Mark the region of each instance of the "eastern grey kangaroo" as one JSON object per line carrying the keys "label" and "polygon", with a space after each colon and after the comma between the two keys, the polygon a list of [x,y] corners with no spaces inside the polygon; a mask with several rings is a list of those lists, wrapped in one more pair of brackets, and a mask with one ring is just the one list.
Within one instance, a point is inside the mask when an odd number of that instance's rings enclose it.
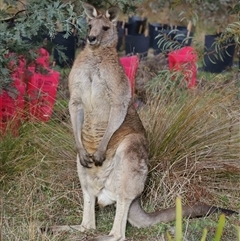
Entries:
{"label": "eastern grey kangaroo", "polygon": [[[140,196],[143,191],[148,172],[148,144],[144,128],[131,100],[131,91],[129,83],[124,71],[120,64],[116,48],[118,38],[117,34],[116,25],[119,9],[115,7],[109,8],[104,15],[92,5],[83,2],[83,7],[88,18],[88,25],[89,29],[86,48],[77,56],[69,76],[69,82],[70,98],[69,107],[71,119],[77,150],[77,168],[83,194],[84,202],[83,218],[81,225],[52,227],[52,231],[76,229],[82,231],[96,228],[95,219],[95,200],[102,206],[116,203],[116,213],[112,229],[108,235],[91,239],[97,241],[125,241],[125,231],[127,221],[135,227],[146,227],[161,222],[167,222],[175,219],[175,207],[152,213],[145,213],[140,204]],[[210,206],[203,204],[183,207],[183,216],[194,217],[204,215],[212,210]]]}

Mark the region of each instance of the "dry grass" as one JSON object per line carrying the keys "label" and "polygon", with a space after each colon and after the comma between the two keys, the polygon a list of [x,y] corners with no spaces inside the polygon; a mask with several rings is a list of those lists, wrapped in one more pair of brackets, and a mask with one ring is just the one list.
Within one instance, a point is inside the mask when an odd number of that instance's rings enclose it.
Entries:
{"label": "dry grass", "polygon": [[166,207],[173,205],[176,196],[184,197],[186,202],[190,204],[199,201],[203,201],[213,204],[237,209],[240,204],[240,157],[239,153],[240,143],[240,129],[239,102],[237,95],[236,81],[232,80],[226,86],[224,84],[229,76],[222,76],[221,83],[214,85],[205,83],[205,88],[185,92],[185,89],[176,89],[171,82],[169,86],[169,79],[160,77],[150,83],[150,89],[155,92],[149,92],[149,100],[141,112],[142,119],[148,132],[148,138],[150,142],[150,164],[151,168],[148,188],[146,190],[149,202],[154,203],[159,207],[163,206]]}
{"label": "dry grass", "polygon": [[[147,91],[146,105],[139,110],[143,122],[146,127],[150,145],[150,173],[142,200],[146,209],[151,210],[168,207],[174,204],[176,196],[181,196],[186,204],[201,200],[208,203],[238,210],[240,206],[240,188],[239,184],[240,170],[239,149],[240,145],[239,114],[239,101],[236,97],[236,87],[234,81],[216,86],[212,83],[207,83],[204,78],[198,80],[202,84],[194,91],[187,91],[180,88],[166,78],[161,77],[150,82],[151,90]],[[97,208],[97,224],[98,230],[83,234],[76,232],[64,233],[56,236],[50,235],[42,235],[37,231],[37,227],[55,224],[80,224],[83,207],[82,194],[76,171],[74,142],[70,125],[66,101],[60,91],[53,118],[49,123],[23,123],[18,137],[8,136],[0,141],[1,149],[0,162],[1,188],[0,199],[1,203],[0,240],[8,241],[27,240],[35,241],[40,240],[52,241],[83,240],[100,233],[106,233],[110,231],[114,216],[114,208]],[[159,224],[154,227],[140,230],[128,226],[127,233],[128,240],[167,240],[164,234],[166,230],[172,230],[172,224]],[[191,220],[185,220],[186,231],[185,236],[187,240],[199,240],[203,227],[209,227],[209,232],[214,233],[218,216],[213,216],[209,219]],[[229,218],[224,238],[225,241],[236,240],[235,226],[239,224],[239,217]],[[226,78],[231,80],[231,76],[221,76],[221,82],[226,83]],[[146,73],[145,83],[149,81],[153,73]]]}

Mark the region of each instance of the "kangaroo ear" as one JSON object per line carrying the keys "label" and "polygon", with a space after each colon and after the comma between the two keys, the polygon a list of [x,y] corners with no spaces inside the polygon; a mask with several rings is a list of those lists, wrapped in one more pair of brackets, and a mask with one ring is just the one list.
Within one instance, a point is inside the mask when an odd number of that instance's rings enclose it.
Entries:
{"label": "kangaroo ear", "polygon": [[110,19],[109,20],[113,22],[114,23],[116,23],[119,15],[119,8],[117,7],[113,7],[109,8],[106,12],[106,17]]}
{"label": "kangaroo ear", "polygon": [[86,14],[89,19],[92,19],[97,17],[98,15],[99,14],[97,9],[93,6],[87,3],[84,3],[83,1],[82,5]]}

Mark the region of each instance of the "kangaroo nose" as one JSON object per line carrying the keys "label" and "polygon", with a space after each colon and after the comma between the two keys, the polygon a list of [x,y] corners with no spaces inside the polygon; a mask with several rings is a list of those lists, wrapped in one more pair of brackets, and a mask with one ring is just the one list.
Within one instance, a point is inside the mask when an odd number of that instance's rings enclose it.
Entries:
{"label": "kangaroo nose", "polygon": [[96,37],[94,36],[88,36],[88,39],[90,43],[95,41],[96,39]]}

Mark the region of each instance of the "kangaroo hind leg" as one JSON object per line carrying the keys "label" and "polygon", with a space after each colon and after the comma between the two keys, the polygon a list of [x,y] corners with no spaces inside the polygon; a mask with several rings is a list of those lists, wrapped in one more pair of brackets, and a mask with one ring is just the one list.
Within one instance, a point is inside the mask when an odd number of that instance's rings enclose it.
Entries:
{"label": "kangaroo hind leg", "polygon": [[128,216],[129,209],[132,201],[142,193],[148,170],[146,163],[146,155],[145,146],[142,146],[144,142],[141,135],[132,134],[125,137],[117,149],[114,159],[115,164],[114,171],[114,182],[116,198],[116,212],[114,221],[113,226],[110,232],[109,236],[95,238],[94,240],[97,241],[107,240],[112,241],[121,241],[125,240],[125,233]]}
{"label": "kangaroo hind leg", "polygon": [[81,165],[79,161],[79,156],[77,159],[77,168],[80,181],[83,194],[84,205],[83,206],[83,216],[81,226],[82,231],[84,231],[90,229],[96,229],[95,216],[95,206],[96,198],[92,192],[91,193],[91,188],[89,188],[86,178],[86,168]]}

